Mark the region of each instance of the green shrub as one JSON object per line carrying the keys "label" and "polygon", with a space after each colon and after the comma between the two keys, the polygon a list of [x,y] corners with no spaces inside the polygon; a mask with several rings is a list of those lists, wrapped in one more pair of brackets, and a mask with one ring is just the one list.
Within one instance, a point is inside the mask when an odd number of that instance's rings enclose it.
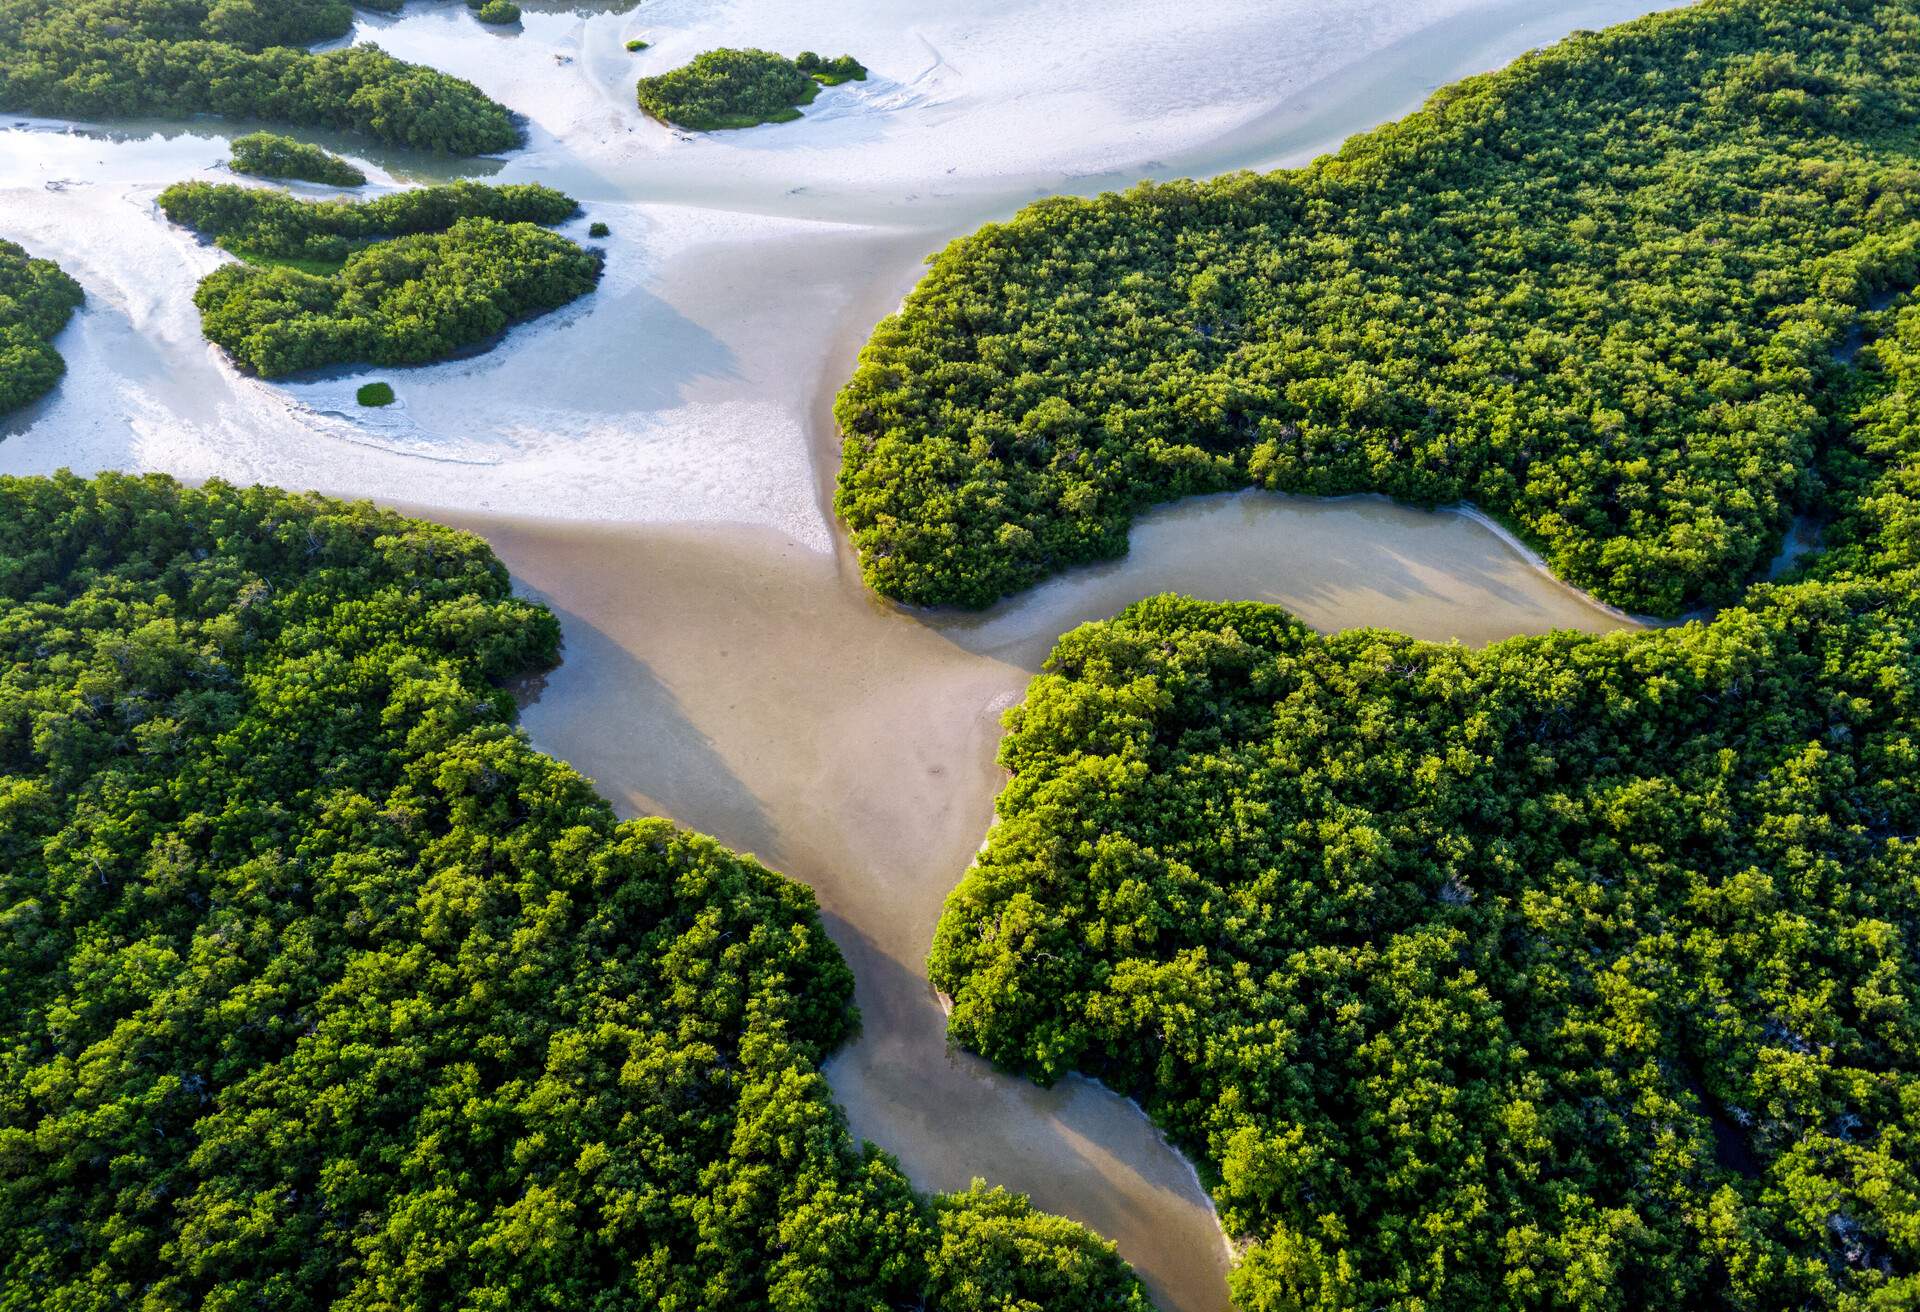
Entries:
{"label": "green shrub", "polygon": [[162,211],[248,261],[222,267],[203,279],[195,294],[205,334],[244,367],[269,378],[344,363],[423,364],[480,344],[521,320],[558,308],[591,291],[600,276],[601,257],[538,225],[565,221],[579,211],[573,199],[540,186],[493,187],[469,183],[398,193],[362,203],[297,201],[283,192],[189,182],[171,187],[159,197]]}
{"label": "green shrub", "polygon": [[462,219],[444,232],[395,238],[354,251],[336,275],[321,277],[284,267],[224,266],[203,279],[195,294],[205,334],[242,365],[268,378],[341,363],[422,364],[442,359],[495,337],[514,323],[559,308],[592,290],[600,274],[600,259],[561,236],[531,224],[505,224],[489,219]]}
{"label": "green shrub", "polygon": [[810,1308],[1142,1308],[1143,1296],[1108,1244],[997,1192],[923,1201],[888,1155],[853,1141],[818,1066],[853,1030],[852,979],[807,889],[664,819],[622,821],[576,772],[529,747],[501,681],[556,659],[560,628],[545,608],[514,598],[507,573],[478,538],[381,510],[267,489],[114,476],[0,481],[0,915],[6,928],[0,1008],[0,1286],[19,1309],[118,1305],[125,1290],[149,1306],[339,1312],[349,1308]]}
{"label": "green shrub", "polygon": [[[741,129],[763,123],[791,121],[801,116],[798,107],[812,102],[821,84],[795,61],[761,49],[722,49],[703,53],[688,64],[657,76],[641,79],[638,85],[639,107],[657,120],[693,130]],[[860,67],[847,56],[827,66],[812,56],[816,68]]]}
{"label": "green shrub", "polygon": [[[485,3],[475,6],[477,19],[486,24],[507,25],[519,22],[521,17],[521,11],[518,5],[508,0],[485,0]],[[469,4],[473,7],[473,0],[469,0]]]}
{"label": "green shrub", "polygon": [[383,381],[377,381],[360,386],[356,395],[358,404],[363,407],[372,408],[384,407],[393,404],[396,399],[395,391],[391,385]]}
{"label": "green shrub", "polygon": [[1122,554],[1132,516],[1153,502],[1251,485],[1324,496],[1375,490],[1422,506],[1471,501],[1517,529],[1564,577],[1632,610],[1662,614],[1729,599],[1766,562],[1807,489],[1818,420],[1811,398],[1826,355],[1868,293],[1913,277],[1918,186],[1902,133],[1919,90],[1904,4],[1715,0],[1569,42],[1436,93],[1425,109],[1302,169],[1043,202],[947,247],[897,314],[879,325],[835,408],[846,442],[837,500],[873,587],[903,601],[980,606],[1070,565]]}
{"label": "green shrub", "polygon": [[636,53],[650,48],[650,43],[644,40],[635,38],[630,40],[625,43],[625,50]]}
{"label": "green shrub", "polygon": [[65,372],[65,361],[50,344],[85,300],[81,287],[49,260],[32,258],[17,244],[0,239],[0,414],[8,413],[46,394]]}
{"label": "green shrub", "polygon": [[611,231],[609,225],[604,222],[596,221],[590,225],[589,236],[593,238],[605,238],[610,236]]}
{"label": "green shrub", "polygon": [[832,60],[825,60],[815,52],[805,51],[794,59],[795,66],[825,86],[837,85],[849,81],[864,81],[868,75],[868,70],[850,55],[844,55]]}
{"label": "green shrub", "polygon": [[231,165],[235,172],[268,178],[301,180],[341,187],[358,187],[366,182],[366,175],[359,168],[321,148],[270,133],[260,132],[236,138],[231,143],[232,156]]}
{"label": "green shrub", "polygon": [[[390,144],[462,154],[502,151],[518,145],[520,134],[506,110],[466,81],[392,58],[374,46],[356,46],[315,54],[296,48],[343,36],[351,28],[351,9],[337,0],[26,0],[0,0],[0,109],[70,118],[184,117],[204,113],[356,132]],[[400,0],[381,0],[365,7],[396,11]]]}
{"label": "green shrub", "polygon": [[536,184],[489,185],[465,182],[400,191],[365,201],[304,201],[279,190],[192,182],[169,186],[157,200],[169,220],[192,229],[228,249],[269,256],[340,263],[354,250],[384,238],[444,231],[463,218],[487,218],[506,223],[560,224],[579,214],[578,202],[562,193]]}
{"label": "green shrub", "polygon": [[930,1254],[926,1308],[944,1312],[1154,1312],[1154,1305],[1131,1279],[1112,1245],[1071,1221],[1035,1212],[1026,1198],[974,1180],[968,1191],[935,1197],[934,1209],[940,1240]]}

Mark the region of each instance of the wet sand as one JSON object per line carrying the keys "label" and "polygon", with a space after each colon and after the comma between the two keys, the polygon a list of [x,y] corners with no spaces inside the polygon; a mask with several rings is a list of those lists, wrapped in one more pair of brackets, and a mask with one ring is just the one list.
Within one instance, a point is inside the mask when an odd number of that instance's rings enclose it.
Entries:
{"label": "wet sand", "polygon": [[1556,582],[1486,526],[1463,514],[1421,512],[1371,497],[1324,501],[1249,493],[1178,503],[1139,523],[1128,559],[1075,572],[978,616],[903,611],[865,592],[844,553],[829,557],[765,530],[691,526],[658,527],[450,517],[488,538],[526,592],[552,606],[564,623],[565,657],[523,714],[534,743],[592,776],[625,815],[663,814],[759,858],[816,889],[831,931],[855,970],[863,1031],[827,1068],[855,1132],[894,1152],[922,1188],[963,1188],[974,1175],[1031,1194],[1039,1206],[1080,1219],[1116,1241],[1168,1312],[1210,1312],[1225,1307],[1226,1248],[1195,1172],[1131,1103],[1082,1078],[1044,1090],[945,1045],[943,1013],[923,969],[941,904],[985,836],[1003,774],[994,762],[1002,711],[1020,696],[1060,632],[1159,591],[1280,603],[1323,630],[1372,625],[1471,643],[1558,627],[1605,631],[1626,621]]}

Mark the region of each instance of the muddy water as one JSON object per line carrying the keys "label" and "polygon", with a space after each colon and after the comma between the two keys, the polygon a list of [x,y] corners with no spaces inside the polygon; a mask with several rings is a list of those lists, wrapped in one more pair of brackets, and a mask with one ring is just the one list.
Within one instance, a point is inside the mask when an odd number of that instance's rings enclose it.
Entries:
{"label": "muddy water", "polygon": [[1076,572],[977,617],[908,614],[865,593],[844,563],[765,531],[454,518],[488,538],[524,589],[561,615],[566,656],[523,717],[536,744],[592,776],[625,814],[665,813],[812,885],[856,976],[864,1029],[827,1071],[856,1132],[895,1153],[921,1187],[955,1189],[975,1176],[1032,1194],[1038,1205],[1084,1221],[1116,1241],[1167,1310],[1204,1312],[1225,1307],[1226,1248],[1199,1180],[1133,1104],[1084,1079],[1043,1090],[945,1046],[939,1001],[925,980],[924,961],[943,899],[982,842],[1002,775],[994,761],[1001,712],[1018,697],[1060,632],[1158,591],[1278,602],[1324,630],[1371,624],[1470,643],[1562,626],[1602,632],[1625,622],[1555,582],[1483,524],[1461,514],[1419,512],[1369,497],[1329,502],[1241,493],[1180,504],[1140,522],[1127,560]]}

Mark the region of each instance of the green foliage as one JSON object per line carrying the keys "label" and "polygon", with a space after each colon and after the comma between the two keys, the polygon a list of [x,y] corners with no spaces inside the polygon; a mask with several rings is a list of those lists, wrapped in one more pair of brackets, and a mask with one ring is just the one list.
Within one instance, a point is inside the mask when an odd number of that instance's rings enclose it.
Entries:
{"label": "green foliage", "polygon": [[[6,1307],[355,1310],[768,1308],[783,1312],[876,1312],[896,1306],[982,1306],[967,1290],[1004,1290],[1037,1306],[1063,1290],[1088,1307],[1139,1307],[1138,1287],[1097,1239],[997,1195],[924,1202],[886,1155],[853,1145],[817,1065],[852,1026],[851,978],[805,889],[661,819],[621,823],[575,772],[529,748],[500,681],[555,659],[559,628],[544,608],[513,598],[505,571],[476,538],[372,508],[265,490],[111,476],[0,481],[0,1198],[0,1287]],[[955,1301],[927,1303],[930,1279]]]}
{"label": "green foliage", "polygon": [[974,1181],[969,1191],[935,1198],[934,1212],[939,1239],[929,1256],[927,1312],[1153,1312],[1152,1304],[1127,1273],[1112,1244],[1070,1221],[1035,1212],[1026,1198]]}
{"label": "green foliage", "polygon": [[31,258],[18,244],[0,239],[0,415],[40,398],[58,382],[65,370],[64,360],[50,343],[85,299],[81,287],[49,260]]}
{"label": "green foliage", "polygon": [[794,65],[824,86],[838,85],[848,81],[865,81],[869,71],[849,54],[830,60],[824,59],[815,52],[805,51],[794,58]]}
{"label": "green foliage", "polygon": [[393,404],[397,398],[392,385],[383,381],[376,381],[361,386],[356,393],[357,403],[363,407],[376,408]]}
{"label": "green foliage", "polygon": [[268,378],[339,363],[425,364],[494,338],[513,323],[559,308],[592,290],[600,274],[599,260],[567,239],[531,224],[504,224],[488,219],[464,219],[445,232],[384,241],[351,254],[338,274],[322,277],[285,267],[223,266],[202,281],[194,296],[206,335],[245,366]]}
{"label": "green foliage", "polygon": [[159,198],[163,212],[249,262],[220,268],[201,281],[195,295],[205,334],[245,366],[269,378],[339,363],[418,364],[437,360],[495,337],[513,323],[561,307],[592,290],[600,276],[600,256],[538,225],[562,222],[579,212],[576,201],[546,187],[458,184],[400,192],[365,202],[303,203],[280,191],[189,182],[169,188]]}
{"label": "green foliage", "polygon": [[938,927],[930,974],[954,998],[953,1037],[1047,1080],[1077,1067],[1139,1094],[1153,1116],[1209,1163],[1226,1225],[1258,1240],[1233,1278],[1239,1306],[1261,1312],[1391,1307],[1455,1310],[1883,1309],[1920,1303],[1920,500],[1920,305],[1872,347],[1822,464],[1828,547],[1789,582],[1759,585],[1708,623],[1601,637],[1562,633],[1471,650],[1367,630],[1320,638],[1275,608],[1157,598],[1067,635],[1009,723],[998,825]]}
{"label": "green foliage", "polygon": [[172,185],[157,200],[165,216],[231,250],[244,249],[277,256],[341,262],[355,250],[380,239],[445,231],[460,220],[475,218],[550,226],[567,221],[580,212],[578,202],[562,193],[540,185],[519,184],[496,186],[465,182],[400,191],[365,201],[302,201],[280,190],[193,182]]}
{"label": "green foliage", "polygon": [[[655,119],[693,130],[735,129],[800,118],[799,106],[812,102],[822,84],[795,60],[760,49],[720,49],[701,54],[688,64],[657,76],[640,79],[638,86],[639,107]],[[811,55],[813,66],[828,70],[859,69],[859,77],[866,72],[847,55],[828,64]]]}
{"label": "green foliage", "polygon": [[365,173],[347,161],[319,147],[271,133],[260,132],[233,139],[231,166],[235,172],[268,178],[301,180],[339,187],[358,187],[367,181]]}
{"label": "green foliage", "polygon": [[467,0],[469,7],[476,10],[476,17],[480,22],[498,25],[508,25],[520,22],[521,11],[518,5],[508,0]]}
{"label": "green foliage", "polygon": [[1920,108],[1920,26],[1910,0],[1707,0],[1562,45],[1438,92],[1423,110],[1302,169],[1043,202],[948,247],[898,314],[878,326],[835,410],[847,440],[836,501],[874,588],[906,601],[981,606],[1066,566],[1122,554],[1131,517],[1151,502],[1250,485],[1319,495],[1376,490],[1422,505],[1471,500],[1518,529],[1562,575],[1625,607],[1660,614],[1731,599],[1768,559],[1810,482],[1817,380],[1826,356],[1870,292],[1912,279],[1920,237],[1920,172],[1913,167],[1911,126]]}
{"label": "green foliage", "polygon": [[611,233],[609,225],[604,222],[596,221],[589,226],[589,237],[598,239],[610,237]]}
{"label": "green foliage", "polygon": [[625,49],[630,52],[636,53],[650,48],[650,42],[635,38],[630,40],[625,43]]}
{"label": "green foliage", "polygon": [[247,263],[264,267],[279,267],[292,269],[316,276],[325,277],[338,273],[344,266],[346,258],[334,259],[278,254],[237,244],[228,244],[227,249]]}
{"label": "green foliage", "polygon": [[[71,118],[182,117],[203,113],[357,132],[386,143],[463,154],[503,151],[519,145],[520,134],[506,110],[464,80],[395,59],[366,44],[315,54],[295,48],[344,36],[351,30],[351,8],[340,0],[0,0],[0,108]],[[364,7],[396,11],[400,0],[364,0]]]}

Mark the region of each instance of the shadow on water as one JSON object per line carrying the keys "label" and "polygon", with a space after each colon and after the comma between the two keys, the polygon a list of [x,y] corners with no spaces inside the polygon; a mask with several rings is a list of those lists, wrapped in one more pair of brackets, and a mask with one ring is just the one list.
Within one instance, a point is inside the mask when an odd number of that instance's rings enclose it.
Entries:
{"label": "shadow on water", "polygon": [[[573,408],[607,416],[669,409],[683,403],[696,385],[742,379],[739,359],[725,341],[658,296],[641,287],[609,287],[580,326],[608,346],[610,334],[644,352],[645,364],[610,366],[607,354],[599,349],[568,352],[555,365],[573,364],[556,383]],[[673,342],[673,351],[643,350],[648,343]]]}
{"label": "shadow on water", "polygon": [[[590,763],[567,761],[590,777],[623,818],[647,815],[681,816],[703,814],[725,821],[707,831],[724,829],[727,845],[776,867],[782,860],[777,834],[758,798],[741,782],[708,735],[689,718],[673,691],[630,651],[591,622],[529,589],[525,594],[548,605],[562,623],[562,670],[588,672],[593,684],[592,696],[544,697],[558,670],[545,676],[522,706],[522,720],[538,722],[544,745],[592,740],[597,746]],[[551,754],[567,760],[566,752],[548,747]]]}
{"label": "shadow on water", "polygon": [[[494,176],[510,165],[506,158],[486,156],[449,156],[433,152],[385,145],[362,134],[272,121],[202,115],[184,121],[177,119],[109,119],[79,124],[30,116],[4,116],[0,125],[32,133],[48,133],[109,146],[144,145],[156,153],[179,160],[178,168],[212,167],[226,160],[232,139],[262,131],[300,140],[353,159],[365,161],[399,179],[428,182],[463,178],[479,180]],[[300,191],[333,192],[332,188],[300,186]]]}
{"label": "shadow on water", "polygon": [[[598,288],[556,312],[517,324],[511,350],[491,352],[492,342],[456,359],[382,372],[407,376],[409,401],[425,425],[467,439],[475,426],[472,393],[476,379],[485,376],[489,387],[518,414],[534,411],[565,417],[567,424],[582,425],[626,419],[636,431],[647,417],[682,406],[701,389],[741,379],[739,357],[724,340],[645,287],[624,284],[624,270],[608,268]],[[366,366],[352,366],[345,373],[366,374]],[[657,349],[661,342],[672,342],[672,350]]]}

